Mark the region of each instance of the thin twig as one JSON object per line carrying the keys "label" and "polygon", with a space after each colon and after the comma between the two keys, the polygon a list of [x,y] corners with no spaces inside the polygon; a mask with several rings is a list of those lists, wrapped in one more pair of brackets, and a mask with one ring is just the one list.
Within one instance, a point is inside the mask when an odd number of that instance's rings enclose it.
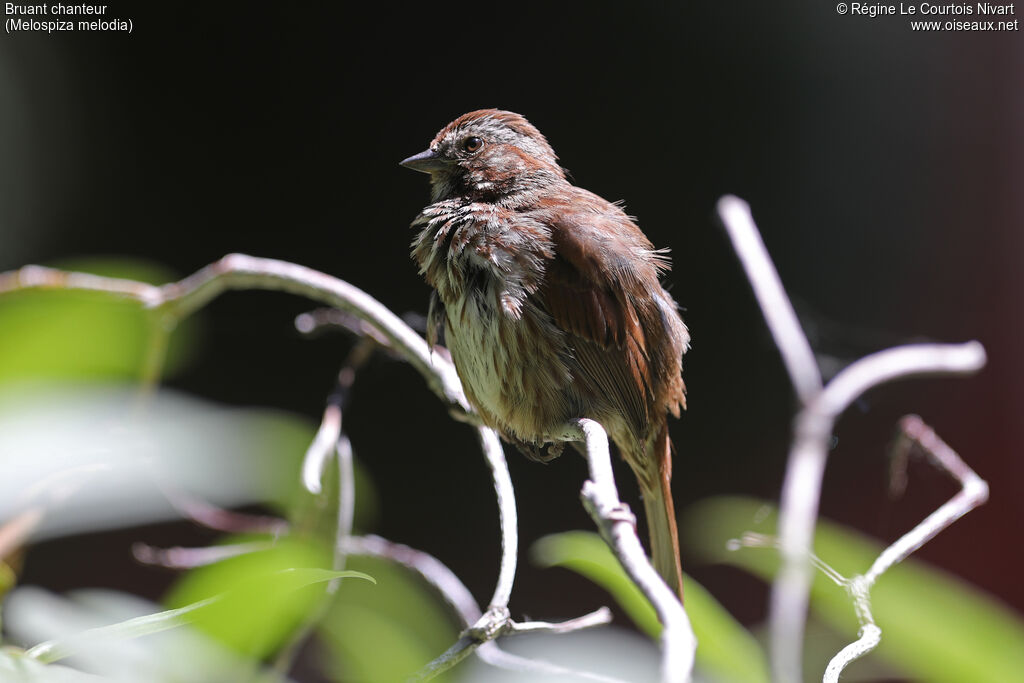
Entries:
{"label": "thin twig", "polygon": [[843,669],[852,661],[863,656],[873,650],[880,643],[881,631],[875,624],[869,624],[861,627],[859,638],[842,649],[828,664],[822,681],[828,683],[834,681],[838,681]]}
{"label": "thin twig", "polygon": [[476,601],[470,592],[454,573],[444,564],[428,553],[374,535],[352,536],[347,540],[345,548],[351,555],[364,555],[378,557],[393,561],[414,571],[424,578],[445,600],[456,612],[464,628],[476,621],[482,613]]}
{"label": "thin twig", "polygon": [[157,286],[135,281],[53,269],[39,266],[26,266],[18,270],[0,274],[0,293],[30,289],[65,289],[98,291],[133,299],[163,315],[165,324],[170,328],[227,290],[262,289],[290,292],[350,312],[373,325],[389,342],[426,380],[431,390],[452,407],[470,411],[453,365],[432,356],[426,341],[386,307],[368,294],[346,282],[306,267],[281,261],[238,254],[230,254],[178,282]]}
{"label": "thin twig", "polygon": [[[264,289],[290,292],[327,304],[352,314],[372,326],[379,335],[373,336],[407,361],[424,377],[432,391],[447,404],[450,413],[479,422],[466,398],[453,365],[445,355],[433,352],[426,341],[391,311],[363,291],[343,281],[299,265],[238,254],[230,254],[178,282],[160,286],[84,273],[61,271],[38,266],[27,266],[19,270],[0,274],[0,293],[29,289],[67,289],[99,291],[136,300],[152,311],[167,329],[171,329],[181,320],[225,291],[233,289]],[[501,446],[495,433],[484,427],[477,428],[496,487],[501,518],[503,551],[498,581],[490,607],[471,630],[476,635],[497,631],[509,621],[507,605],[514,578],[518,546],[514,494]],[[325,413],[325,422],[304,472],[307,487],[313,488],[325,459],[323,445],[330,442],[336,433],[334,415]]]}
{"label": "thin twig", "polygon": [[[334,571],[344,571],[346,558],[345,542],[352,535],[354,520],[356,498],[353,451],[350,439],[342,433],[337,445],[337,456],[339,467],[339,506],[337,516],[337,526],[333,559]],[[328,594],[332,595],[337,592],[341,579],[337,578],[328,583]]]}
{"label": "thin twig", "polygon": [[227,533],[263,533],[278,537],[288,532],[290,526],[286,520],[271,516],[247,514],[230,510],[217,506],[163,483],[158,483],[165,499],[186,519],[206,528]]}
{"label": "thin twig", "polygon": [[760,234],[753,220],[749,204],[734,196],[723,196],[718,203],[718,212],[735,250],[742,264],[770,331],[781,354],[792,384],[800,401],[805,404],[821,391],[822,383],[820,371],[809,343],[804,333],[774,265],[768,255]]}
{"label": "thin twig", "polygon": [[316,335],[328,328],[342,328],[361,338],[370,338],[382,347],[389,348],[389,340],[375,327],[357,316],[350,313],[333,308],[321,308],[300,314],[295,318],[294,325],[299,332],[304,335]]}
{"label": "thin twig", "polygon": [[501,443],[497,435],[493,430],[483,427],[477,427],[477,435],[493,479],[498,506],[500,526],[502,535],[502,554],[498,580],[488,608],[507,609],[516,573],[518,555],[517,512],[513,486]]}
{"label": "thin twig", "polygon": [[[359,371],[369,360],[380,345],[376,338],[364,336],[360,338],[348,354],[337,376],[334,389],[327,400],[324,413],[316,434],[304,457],[302,467],[302,480],[306,489],[315,495],[322,492],[322,479],[327,463],[335,453],[342,438],[342,416],[351,396],[352,388]],[[372,327],[364,323],[367,328]]]}
{"label": "thin twig", "polygon": [[339,403],[328,400],[319,427],[305,454],[302,462],[301,477],[303,485],[307,491],[315,495],[322,493],[323,487],[322,482],[328,464],[335,451],[342,432],[342,410]]}
{"label": "thin twig", "polygon": [[[345,569],[347,554],[347,540],[351,537],[354,520],[355,500],[354,464],[351,442],[341,430],[339,417],[338,435],[335,448],[339,471],[338,482],[338,506],[332,567],[335,572],[341,572]],[[283,675],[290,671],[304,643],[329,611],[342,581],[342,577],[334,577],[327,583],[325,599],[318,604],[295,631],[275,659],[275,670]],[[335,404],[340,414],[343,402],[340,398]]]}
{"label": "thin twig", "polygon": [[502,447],[497,435],[493,430],[479,425],[477,431],[478,439],[491,472],[497,499],[502,540],[502,550],[498,580],[487,611],[477,617],[469,627],[464,635],[444,653],[424,667],[418,675],[417,680],[428,680],[454,666],[482,643],[490,641],[508,632],[513,622],[507,607],[515,577],[518,553],[518,526],[514,490]]}
{"label": "thin twig", "polygon": [[681,683],[691,678],[697,641],[685,610],[675,594],[658,574],[649,561],[637,535],[635,518],[626,505],[619,499],[612,468],[607,435],[602,426],[594,421],[582,418],[573,425],[578,439],[584,441],[590,477],[584,484],[581,494],[584,505],[597,525],[601,534],[628,575],[654,607],[663,626],[661,635],[662,657],[661,680],[666,683]]}
{"label": "thin twig", "polygon": [[906,443],[918,445],[938,468],[948,473],[961,484],[962,490],[949,501],[931,514],[916,527],[884,551],[875,562],[865,576],[873,583],[879,575],[911,554],[949,525],[974,508],[986,502],[989,495],[989,486],[937,434],[916,415],[908,415],[900,421],[901,437]]}
{"label": "thin twig", "polygon": [[380,557],[396,562],[420,574],[454,609],[465,631],[448,650],[419,671],[411,680],[426,681],[453,667],[475,651],[485,661],[495,666],[516,671],[548,675],[562,675],[609,683],[622,683],[614,679],[569,669],[546,662],[528,659],[509,654],[500,649],[494,639],[502,635],[539,632],[566,633],[609,623],[612,614],[605,608],[579,618],[560,623],[534,622],[517,623],[508,618],[496,631],[483,640],[471,629],[484,615],[469,591],[449,568],[429,554],[376,536],[364,536],[347,539],[346,550],[352,554]]}
{"label": "thin twig", "polygon": [[273,547],[273,543],[269,541],[254,542],[200,547],[181,547],[159,548],[140,542],[132,544],[132,555],[139,563],[178,570],[185,570],[208,565],[245,554],[267,550]]}
{"label": "thin twig", "polygon": [[925,374],[970,374],[981,368],[986,360],[983,348],[976,341],[960,345],[914,345],[885,350],[858,360],[837,374],[820,395],[803,408],[798,415],[781,497],[779,523],[779,538],[783,564],[776,578],[771,597],[771,615],[776,676],[779,681],[798,681],[800,673],[800,654],[810,589],[811,569],[808,560],[812,542],[828,448],[836,419],[862,393],[879,384],[897,379]]}
{"label": "thin twig", "polygon": [[871,651],[880,641],[881,631],[875,623],[870,610],[870,590],[881,575],[895,564],[903,560],[969,511],[984,503],[988,497],[988,485],[943,441],[919,417],[912,415],[901,419],[898,448],[908,450],[913,446],[919,446],[935,465],[946,472],[961,484],[962,489],[946,503],[928,516],[914,528],[884,550],[864,575],[854,577],[847,582],[847,589],[854,601],[855,610],[861,625],[860,638],[845,648],[830,661],[822,683],[837,683],[842,672],[850,663]]}
{"label": "thin twig", "polygon": [[498,647],[496,642],[492,641],[483,644],[475,651],[479,658],[485,662],[493,666],[504,669],[529,674],[533,677],[544,677],[544,681],[554,677],[585,680],[597,683],[627,683],[620,679],[593,673],[568,668],[545,661],[531,659],[510,653]]}
{"label": "thin twig", "polygon": [[852,363],[822,389],[820,370],[753,221],[748,204],[729,195],[718,202],[720,216],[740,259],[770,330],[782,356],[801,405],[795,425],[780,502],[779,535],[782,564],[773,584],[770,611],[772,661],[774,680],[779,683],[802,682],[802,646],[811,580],[810,553],[829,441],[837,418],[854,399],[876,385],[899,378],[924,374],[969,374],[985,365],[984,349],[976,342],[959,345],[916,345],[887,350]]}
{"label": "thin twig", "polygon": [[[362,336],[348,354],[338,374],[334,391],[329,396],[321,424],[303,459],[302,480],[307,490],[316,496],[323,491],[323,477],[332,455],[337,458],[339,472],[338,481],[338,505],[332,567],[337,573],[345,569],[347,552],[345,548],[347,540],[351,536],[354,522],[355,498],[354,461],[351,442],[342,429],[343,414],[351,397],[351,391],[359,370],[366,364],[380,344],[376,338],[383,338],[384,345],[389,342],[377,332],[377,336]],[[290,671],[302,645],[329,611],[342,580],[337,577],[327,583],[326,597],[305,619],[278,654],[275,663],[276,670],[283,674]],[[368,329],[373,329],[368,323],[362,323]]]}
{"label": "thin twig", "polygon": [[612,612],[606,607],[602,607],[586,615],[554,624],[549,622],[534,621],[514,623],[509,630],[510,633],[518,634],[534,632],[561,633],[566,633],[609,623],[612,618]]}

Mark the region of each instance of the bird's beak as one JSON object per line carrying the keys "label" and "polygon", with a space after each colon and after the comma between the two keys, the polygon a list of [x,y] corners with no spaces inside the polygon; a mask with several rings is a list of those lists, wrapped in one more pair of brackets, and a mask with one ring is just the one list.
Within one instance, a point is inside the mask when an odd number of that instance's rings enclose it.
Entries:
{"label": "bird's beak", "polygon": [[427,149],[400,162],[401,166],[417,171],[425,173],[432,173],[441,171],[449,166],[449,162],[445,159],[439,156],[432,149]]}

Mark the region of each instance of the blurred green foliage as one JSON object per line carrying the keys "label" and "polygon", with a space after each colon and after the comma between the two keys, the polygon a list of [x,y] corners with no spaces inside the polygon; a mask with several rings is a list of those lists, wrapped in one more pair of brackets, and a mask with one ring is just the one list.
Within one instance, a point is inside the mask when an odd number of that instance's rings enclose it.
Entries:
{"label": "blurred green foliage", "polygon": [[74,669],[58,665],[46,665],[16,650],[0,650],[0,681],[15,683],[101,683],[108,680],[94,675],[83,673]]}
{"label": "blurred green foliage", "polygon": [[[1004,683],[1019,679],[1024,671],[1024,620],[993,597],[955,577],[911,558],[890,569],[879,578],[871,593],[872,612],[883,634],[880,646],[869,657],[880,656],[912,678],[939,683]],[[774,508],[760,501],[741,498],[713,498],[698,503],[687,510],[681,527],[686,547],[706,561],[730,563],[770,581],[778,568],[778,554],[773,549],[745,548],[735,551],[726,550],[727,541],[740,538],[747,530],[770,535],[775,533],[776,515]],[[819,519],[814,542],[815,554],[846,577],[865,572],[883,549],[883,545],[847,528]],[[817,571],[813,585],[811,608],[826,622],[855,641],[859,626],[850,599],[844,590]],[[957,524],[970,523],[970,515]]]}
{"label": "blurred green foliage", "polygon": [[[326,570],[331,562],[330,550],[319,544],[292,537],[277,538],[267,549],[244,554],[194,569],[185,574],[166,598],[167,606],[177,608],[220,596],[193,617],[193,622],[199,629],[237,652],[259,659],[269,656],[285,643],[289,636],[324,598],[324,587],[307,581],[306,570],[312,568]],[[242,537],[231,542],[250,543],[262,540],[269,543],[269,538],[258,539]]]}
{"label": "blurred green foliage", "polygon": [[[269,547],[185,572],[165,600],[172,610],[98,629],[98,636],[129,637],[178,624],[184,615],[203,632],[253,663],[270,658],[325,598],[325,582],[332,578],[330,544],[336,519],[336,470],[329,475],[324,495],[314,498],[299,485],[298,462],[314,431],[309,424],[274,411],[201,408],[195,401],[167,419],[207,442],[217,437],[216,452],[249,452],[252,466],[261,468],[261,502],[286,515],[293,531],[279,538],[230,537],[224,543],[264,541]],[[151,368],[164,375],[181,367],[196,350],[200,328],[193,316],[168,336],[154,315],[135,302],[91,292],[29,291],[0,296],[0,386],[41,380],[77,383],[138,380]],[[877,654],[912,678],[943,683],[1016,681],[1024,669],[1024,623],[1018,615],[974,587],[910,559],[881,576],[872,593],[872,608],[883,635]],[[446,605],[413,573],[380,559],[349,557],[346,565],[376,579],[376,585],[351,574],[345,578],[316,632],[324,651],[323,664],[331,680],[401,680],[446,649],[456,638],[459,630]],[[751,530],[774,534],[774,513],[760,502],[735,498],[705,500],[688,510],[683,527],[689,552],[709,561],[735,564],[769,581],[777,567],[777,553],[763,548],[727,552],[725,542]],[[760,683],[769,679],[764,654],[756,640],[689,576],[686,581],[686,605],[699,641],[697,665],[708,680]],[[539,564],[569,568],[606,588],[642,630],[654,637],[661,630],[654,614],[598,535],[573,531],[540,539],[532,550]],[[867,570],[882,546],[834,523],[819,522],[815,547],[822,559],[847,576]],[[64,667],[44,666],[14,649],[0,650],[0,679],[52,683],[100,680]],[[818,573],[812,592],[812,609],[825,621],[854,640],[858,626],[847,594]],[[161,268],[134,261],[92,259],[61,267],[161,284],[175,278]],[[357,468],[356,528],[372,527],[376,502],[371,484]],[[216,470],[233,462],[227,459],[210,463],[209,479],[231,485],[231,473]],[[10,566],[0,563],[0,599],[15,581]],[[25,406],[28,394],[20,389],[0,407]],[[196,420],[201,413],[223,424],[219,432]],[[248,441],[226,439],[228,432],[250,436]],[[157,404],[172,414],[173,401]]]}
{"label": "blurred green foliage", "polygon": [[[696,664],[700,671],[712,680],[736,683],[763,683],[769,680],[766,658],[759,644],[704,588],[689,576],[684,576],[684,585],[686,609],[698,641]],[[542,567],[561,566],[576,572],[604,587],[625,610],[637,625],[653,639],[660,634],[661,626],[653,609],[639,590],[626,575],[618,561],[598,534],[589,532],[566,532],[541,538],[532,548],[533,559]]]}
{"label": "blurred green foliage", "polygon": [[[374,576],[377,581],[377,586],[355,581],[343,581],[334,604],[320,627],[319,634],[328,647],[332,680],[345,681],[401,681],[446,650],[458,638],[458,630],[450,611],[416,574],[393,563],[372,557],[349,557],[348,566]],[[441,681],[451,680],[447,675],[433,679]]]}
{"label": "blurred green foliage", "polygon": [[[60,379],[64,380],[125,379],[140,378],[150,353],[164,353],[159,347],[167,331],[162,329],[158,320],[139,303],[100,292],[49,290],[29,290],[0,295],[0,383],[16,380]],[[162,284],[176,279],[167,269],[142,261],[121,259],[91,259],[60,263],[59,267],[112,277],[122,277],[154,284]],[[163,363],[163,375],[169,374],[181,367],[195,351],[200,327],[195,315],[181,323],[169,341]]]}
{"label": "blurred green foliage", "polygon": [[[34,425],[33,399],[51,420],[57,405],[80,419],[62,424],[60,437],[98,423],[100,436],[114,417],[134,415],[111,452],[120,452],[155,439],[158,453],[175,459],[175,472],[197,466],[203,469],[185,476],[218,483],[218,489],[235,489],[242,498],[257,490],[265,497],[262,502],[289,519],[292,531],[278,538],[242,536],[225,538],[224,544],[262,542],[268,547],[186,571],[164,600],[172,609],[94,629],[88,638],[100,641],[139,636],[188,622],[214,640],[254,662],[271,658],[326,597],[324,582],[332,578],[330,548],[337,517],[337,469],[328,470],[323,496],[312,496],[300,485],[299,459],[314,434],[311,424],[268,409],[228,409],[160,392],[140,414],[128,410],[139,398],[109,382],[135,382],[154,369],[158,378],[176,370],[195,353],[199,327],[192,316],[170,331],[139,303],[99,292],[30,290],[0,296],[0,386],[9,388],[0,404]],[[348,572],[317,633],[327,648],[327,664],[336,680],[396,680],[416,670],[455,641],[458,631],[444,603],[410,572],[382,560],[349,557],[348,566],[363,567],[382,580],[381,588],[355,578],[370,575]],[[137,261],[92,259],[53,265],[61,268],[158,284],[174,281],[174,275],[161,268]],[[93,680],[90,676],[57,666],[47,667],[13,650],[0,654],[0,671],[19,671],[26,681]],[[377,503],[372,484],[357,466],[355,526],[364,529],[373,525]],[[57,599],[43,600],[30,591],[21,602],[31,601],[36,617],[44,609],[65,610],[71,604]],[[0,598],[16,579],[6,564],[0,564]],[[161,678],[159,662],[169,659],[152,651],[148,677]],[[62,635],[51,630],[54,646],[40,649],[59,654],[67,647]],[[242,451],[249,463],[247,476],[223,468],[237,466]],[[56,610],[52,618],[35,622],[56,630],[61,620]],[[96,446],[97,433],[89,430],[78,442]],[[203,456],[195,457],[196,439],[201,440]],[[144,640],[145,647],[160,648],[159,641]],[[180,459],[187,451],[191,466]],[[111,671],[124,663],[111,663]]]}

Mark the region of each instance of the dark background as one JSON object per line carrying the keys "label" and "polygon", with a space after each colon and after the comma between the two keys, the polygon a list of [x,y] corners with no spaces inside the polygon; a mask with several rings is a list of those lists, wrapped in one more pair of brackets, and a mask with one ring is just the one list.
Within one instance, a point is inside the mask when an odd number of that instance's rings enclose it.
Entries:
{"label": "dark background", "polygon": [[[887,500],[885,448],[899,415],[917,411],[992,484],[992,500],[927,545],[919,555],[992,592],[1020,610],[1024,605],[1019,560],[1024,394],[1021,378],[1024,139],[1024,55],[1020,33],[914,33],[905,18],[839,16],[832,4],[637,2],[450,6],[436,3],[305,6],[111,4],[107,16],[133,19],[134,33],[0,36],[0,270],[81,255],[127,254],[163,264],[184,275],[232,250],[294,261],[345,278],[398,312],[425,312],[428,292],[409,257],[410,221],[428,198],[427,179],[396,164],[424,147],[441,126],[467,110],[492,106],[520,111],[544,132],[579,185],[626,203],[656,246],[671,247],[675,266],[668,280],[694,336],[685,369],[690,409],[674,426],[677,507],[717,493],[778,497],[794,398],[749,288],[712,211],[719,195],[734,192],[749,201],[780,273],[829,372],[868,352],[907,341],[983,341],[990,365],[976,378],[918,380],[873,391],[842,419],[824,493],[822,513],[890,541],[956,490],[924,466],[914,467],[907,497]],[[378,358],[361,374],[347,422],[358,456],[377,484],[381,500],[377,533],[437,554],[485,601],[496,577],[498,539],[491,485],[469,430],[453,424],[410,367]],[[227,295],[201,314],[205,329],[203,351],[170,385],[228,404],[278,406],[317,419],[349,340],[342,335],[303,340],[290,321],[310,304],[286,295],[254,292]],[[157,595],[172,577],[131,563],[130,540],[194,544],[208,538],[183,525],[46,542],[30,552],[24,581],[59,588],[109,584]],[[523,547],[545,533],[590,526],[577,501],[584,465],[573,455],[545,467],[508,453],[518,490]],[[599,591],[567,573],[523,565],[512,608],[535,617],[574,615],[604,601]],[[683,563],[747,622],[764,616],[764,588],[733,570],[688,562]],[[623,469],[623,494],[636,501],[632,483]]]}

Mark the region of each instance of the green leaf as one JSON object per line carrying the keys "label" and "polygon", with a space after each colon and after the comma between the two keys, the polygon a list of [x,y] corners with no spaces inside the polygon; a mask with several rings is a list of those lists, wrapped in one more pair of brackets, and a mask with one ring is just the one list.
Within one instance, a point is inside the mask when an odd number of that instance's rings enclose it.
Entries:
{"label": "green leaf", "polygon": [[626,612],[639,628],[654,639],[660,634],[661,626],[655,612],[641,592],[625,574],[620,565],[601,538],[596,533],[577,531],[573,531],[545,536],[534,543],[531,549],[531,557],[535,564],[545,568],[556,566],[564,567],[582,575],[606,589]]}
{"label": "green leaf", "polygon": [[25,654],[43,663],[51,663],[65,658],[88,648],[96,643],[117,639],[131,639],[155,633],[182,625],[194,619],[196,612],[214,603],[218,598],[214,597],[180,608],[147,615],[114,624],[85,631],[68,637],[41,643],[29,649]]}
{"label": "green leaf", "polygon": [[[164,333],[155,317],[137,302],[101,292],[58,290],[29,290],[0,295],[0,382],[52,379],[132,379],[140,377],[153,344]],[[145,282],[165,282],[173,279],[166,270],[140,261],[94,259],[67,264],[72,269],[113,277],[125,277]],[[194,351],[197,325],[193,319],[182,324],[170,338],[163,367],[165,375],[180,367]]]}
{"label": "green leaf", "polygon": [[[336,680],[385,681],[402,681],[455,642],[459,635],[450,611],[416,574],[394,563],[371,557],[349,556],[348,565],[371,574],[378,579],[379,587],[375,590],[367,584],[359,582],[343,582],[331,610],[320,625],[319,636],[325,640],[331,663],[330,668]],[[434,680],[443,681],[451,679],[445,676]]]}
{"label": "green leaf", "polygon": [[27,650],[26,655],[42,663],[52,663],[99,644],[115,640],[127,640],[157,633],[190,623],[205,625],[217,624],[223,616],[223,608],[231,611],[231,617],[245,618],[238,608],[241,601],[250,601],[255,599],[248,581],[274,591],[277,596],[284,599],[291,598],[294,592],[305,587],[339,578],[359,578],[375,583],[373,577],[358,571],[333,571],[316,568],[289,568],[261,577],[249,577],[226,592],[177,608],[141,616],[106,626],[90,629],[67,637],[41,643]]}
{"label": "green leaf", "polygon": [[[957,578],[921,562],[909,559],[881,575],[871,593],[872,612],[882,632],[882,641],[875,653],[911,677],[941,683],[999,683],[1018,679],[1024,669],[1024,621],[991,596]],[[726,549],[726,541],[741,537],[745,531],[775,534],[776,518],[774,509],[759,501],[740,498],[715,498],[698,503],[685,512],[683,530],[687,545],[709,561],[726,562],[743,568],[769,581],[778,569],[778,553],[772,549],[744,548],[734,552]],[[815,537],[815,552],[822,560],[847,577],[866,571],[884,546],[841,525],[819,520]],[[851,601],[844,590],[816,571],[811,607],[823,620],[856,640],[858,627]],[[969,516],[957,524],[971,523]]]}
{"label": "green leaf", "polygon": [[[697,666],[714,679],[739,683],[748,682],[761,683],[769,680],[767,664],[759,644],[703,587],[687,575],[684,580],[686,609],[698,640]],[[543,537],[531,548],[534,561],[544,567],[561,566],[577,572],[608,590],[639,627],[651,636],[656,638],[661,629],[654,610],[621,568],[620,564],[598,534],[587,532],[567,532]]]}
{"label": "green leaf", "polygon": [[[338,577],[360,578],[375,582],[368,574],[357,572],[335,572],[324,568],[330,561],[330,555],[325,548],[309,542],[288,538],[279,540],[272,548],[234,557],[190,571],[172,591],[167,600],[170,606],[190,605],[212,598],[217,598],[203,607],[193,620],[197,628],[235,651],[257,659],[265,657],[278,649],[294,630],[325,596],[323,589],[312,585]],[[234,542],[251,542],[253,538],[244,538]]]}

